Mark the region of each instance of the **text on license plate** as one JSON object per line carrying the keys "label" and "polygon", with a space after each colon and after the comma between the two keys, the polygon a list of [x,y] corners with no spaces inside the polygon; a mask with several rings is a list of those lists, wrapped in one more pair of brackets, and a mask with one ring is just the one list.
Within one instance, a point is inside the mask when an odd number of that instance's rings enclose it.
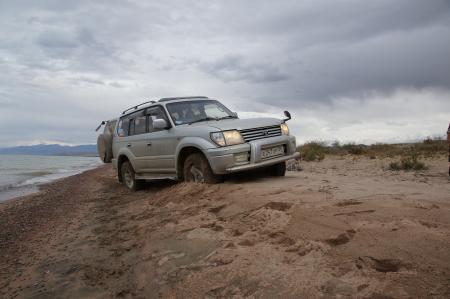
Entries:
{"label": "text on license plate", "polygon": [[281,144],[281,146],[278,146],[261,150],[261,158],[263,159],[267,159],[272,157],[284,155],[284,148]]}

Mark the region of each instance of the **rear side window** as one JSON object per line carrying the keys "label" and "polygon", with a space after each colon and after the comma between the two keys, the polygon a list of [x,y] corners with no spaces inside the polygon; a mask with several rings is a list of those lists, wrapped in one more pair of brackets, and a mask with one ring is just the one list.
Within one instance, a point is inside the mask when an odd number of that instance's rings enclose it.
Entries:
{"label": "rear side window", "polygon": [[146,127],[147,129],[146,121],[146,117],[143,112],[144,111],[140,111],[140,112],[130,115],[130,128],[129,135],[137,135],[146,133]]}
{"label": "rear side window", "polygon": [[128,117],[123,117],[125,118],[121,118],[119,122],[117,132],[119,137],[124,137],[129,136],[130,120]]}

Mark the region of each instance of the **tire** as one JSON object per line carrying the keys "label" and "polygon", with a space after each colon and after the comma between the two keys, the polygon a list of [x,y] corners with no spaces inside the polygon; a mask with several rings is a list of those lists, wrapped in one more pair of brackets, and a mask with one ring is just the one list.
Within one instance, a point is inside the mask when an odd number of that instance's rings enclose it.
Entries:
{"label": "tire", "polygon": [[276,164],[269,167],[269,174],[272,176],[276,176],[278,177],[285,176],[286,170],[286,164],[285,162],[281,162],[281,163]]}
{"label": "tire", "polygon": [[111,163],[113,157],[112,150],[112,135],[103,133],[98,136],[97,141],[97,146],[98,154],[101,160],[105,163]]}
{"label": "tire", "polygon": [[133,191],[135,191],[139,190],[143,188],[145,184],[145,180],[137,180],[135,177],[135,172],[130,162],[126,161],[122,163],[121,168],[121,172],[122,180],[126,187]]}
{"label": "tire", "polygon": [[187,157],[184,163],[183,172],[183,177],[186,182],[192,182],[201,183],[214,184],[219,183],[223,181],[223,177],[219,175],[214,174],[208,162],[205,157],[201,154],[197,153],[193,153]]}

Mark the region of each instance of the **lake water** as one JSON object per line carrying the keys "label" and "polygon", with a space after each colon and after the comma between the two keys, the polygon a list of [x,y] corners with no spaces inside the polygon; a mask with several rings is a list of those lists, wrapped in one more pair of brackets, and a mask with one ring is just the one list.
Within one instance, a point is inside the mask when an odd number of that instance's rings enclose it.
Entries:
{"label": "lake water", "polygon": [[86,170],[94,168],[102,163],[98,157],[51,156],[10,155],[0,155],[0,202],[11,198],[28,194],[37,191],[39,185],[68,176],[80,173]]}

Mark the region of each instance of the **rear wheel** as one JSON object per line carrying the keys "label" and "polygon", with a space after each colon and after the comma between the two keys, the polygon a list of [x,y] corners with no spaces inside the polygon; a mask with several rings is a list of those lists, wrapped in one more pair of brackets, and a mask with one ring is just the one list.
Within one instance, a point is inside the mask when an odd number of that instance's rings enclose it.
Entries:
{"label": "rear wheel", "polygon": [[269,167],[269,174],[273,176],[285,176],[286,168],[286,164],[285,162],[281,162],[281,163],[276,164]]}
{"label": "rear wheel", "polygon": [[126,187],[133,191],[135,191],[139,190],[143,188],[145,183],[145,180],[139,180],[135,178],[135,173],[133,168],[130,162],[129,161],[125,161],[121,166],[121,172],[122,180]]}
{"label": "rear wheel", "polygon": [[184,180],[188,182],[205,183],[212,184],[219,183],[223,181],[223,177],[219,175],[214,174],[208,162],[204,156],[198,153],[190,154],[185,161],[184,166],[183,172]]}

